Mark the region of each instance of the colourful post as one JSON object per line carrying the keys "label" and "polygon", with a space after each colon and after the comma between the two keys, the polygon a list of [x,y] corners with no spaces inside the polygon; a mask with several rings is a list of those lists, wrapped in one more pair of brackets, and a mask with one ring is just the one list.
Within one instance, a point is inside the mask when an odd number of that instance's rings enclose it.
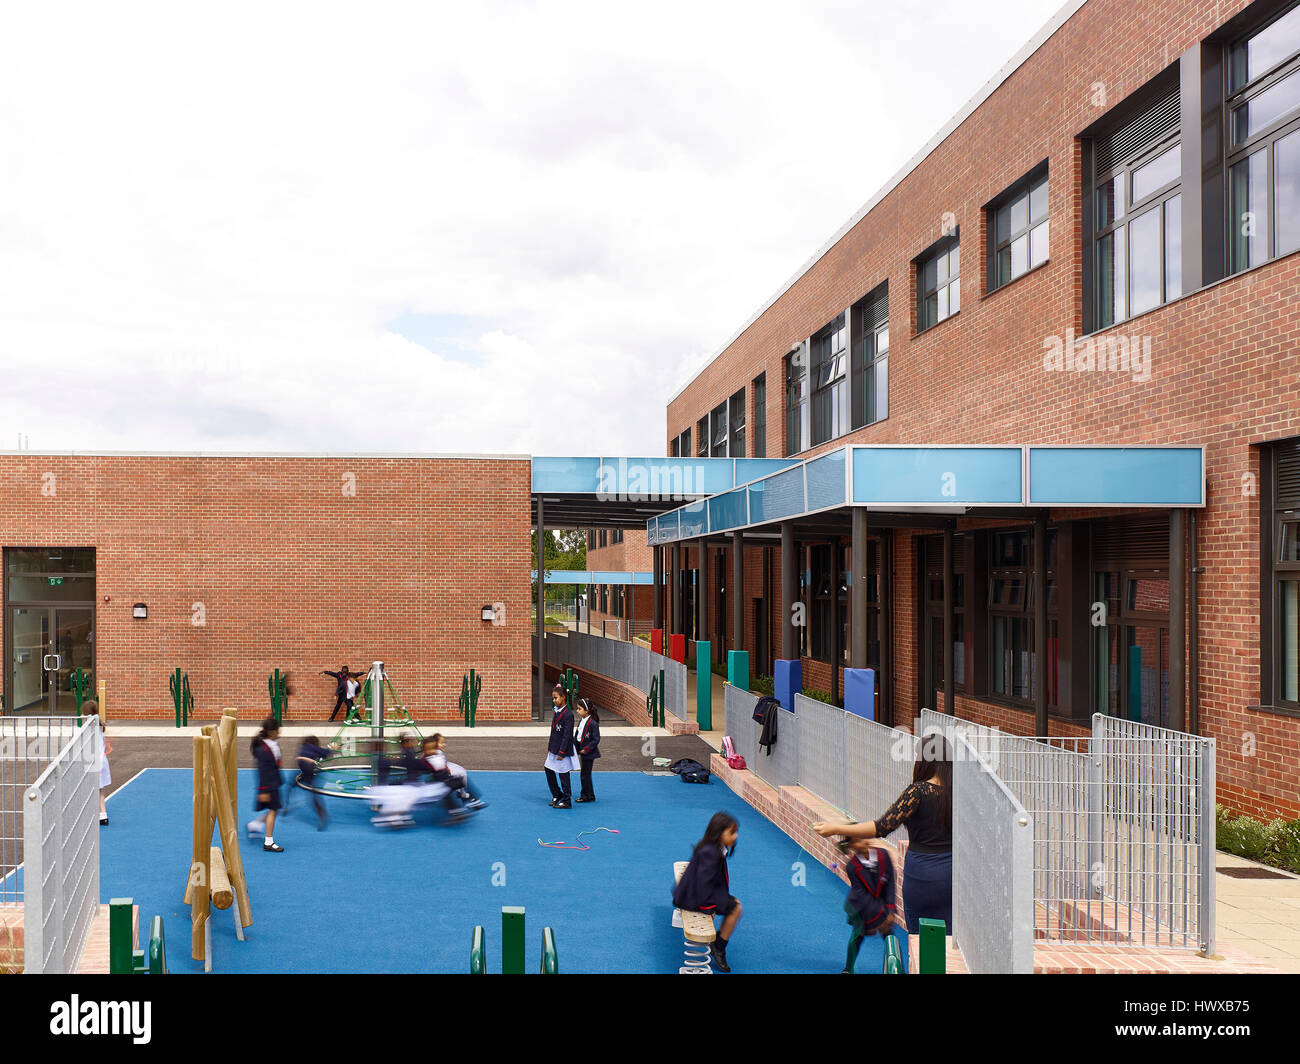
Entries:
{"label": "colourful post", "polygon": [[944,921],[930,918],[919,919],[920,974],[946,974],[946,925]]}
{"label": "colourful post", "polygon": [[471,667],[466,686],[467,710],[467,726],[472,728],[476,726],[476,711],[482,684],[481,674],[477,674],[475,670]]}
{"label": "colourful post", "polygon": [[655,628],[650,631],[651,639],[651,648],[654,653],[663,655],[664,639],[664,630],[661,628]]}
{"label": "colourful post", "polygon": [[110,901],[110,975],[132,974],[134,947],[132,928],[133,898],[115,898]]}
{"label": "colourful post", "polygon": [[76,705],[76,714],[79,727],[82,722],[82,705],[86,698],[90,684],[89,676],[79,667],[73,671],[70,679],[71,687],[75,695]]}
{"label": "colourful post", "polygon": [[686,658],[686,644],[685,635],[680,633],[670,634],[670,652],[669,656],[675,661],[685,664]]}
{"label": "colourful post", "polygon": [[696,682],[697,688],[696,711],[696,722],[701,731],[712,731],[711,696],[712,692],[711,641],[697,640],[695,644],[696,652]]}
{"label": "colourful post", "polygon": [[519,907],[503,906],[501,910],[502,922],[503,961],[502,968],[503,974],[525,974],[525,908]]}
{"label": "colourful post", "polygon": [[282,721],[287,711],[287,678],[277,667],[272,675],[268,677],[268,688],[272,710],[272,714],[277,721]]}
{"label": "colourful post", "polygon": [[541,974],[558,974],[558,959],[553,931],[549,926],[543,929],[541,968]]}
{"label": "colourful post", "polygon": [[904,974],[903,962],[897,937],[891,932],[885,936],[885,948],[882,974]]}
{"label": "colourful post", "polygon": [[658,727],[666,727],[665,693],[666,691],[665,682],[665,670],[660,668],[658,678],[658,697],[657,701],[658,717]]}
{"label": "colourful post", "polygon": [[470,960],[470,974],[477,975],[486,974],[485,930],[481,925],[476,925],[473,930]]}
{"label": "colourful post", "polygon": [[576,704],[578,698],[579,684],[579,679],[574,669],[568,669],[561,675],[561,684],[566,696],[567,704],[571,710]]}
{"label": "colourful post", "polygon": [[740,690],[749,691],[749,655],[747,651],[732,650],[728,652],[728,682]]}
{"label": "colourful post", "polygon": [[150,930],[148,958],[148,974],[164,975],[168,973],[165,958],[165,947],[162,915],[155,915],[151,921]]}

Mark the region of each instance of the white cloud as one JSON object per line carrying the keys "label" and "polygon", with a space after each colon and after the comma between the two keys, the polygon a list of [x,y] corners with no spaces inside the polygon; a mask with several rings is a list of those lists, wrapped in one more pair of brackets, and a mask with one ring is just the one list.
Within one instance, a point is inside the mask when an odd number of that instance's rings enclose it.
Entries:
{"label": "white cloud", "polygon": [[[491,451],[545,453],[661,453],[666,402],[690,365],[701,363],[1053,13],[1059,0],[1007,0],[996,9],[962,3],[497,3],[26,5],[8,12],[0,59],[0,420],[41,448]],[[476,351],[428,350],[384,329],[405,313],[455,316],[467,324],[456,340]]]}

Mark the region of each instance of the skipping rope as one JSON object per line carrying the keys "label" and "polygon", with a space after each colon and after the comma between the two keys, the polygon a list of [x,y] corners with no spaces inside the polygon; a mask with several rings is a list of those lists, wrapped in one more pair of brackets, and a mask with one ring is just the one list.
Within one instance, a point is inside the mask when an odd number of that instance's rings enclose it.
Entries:
{"label": "skipping rope", "polygon": [[580,843],[582,836],[602,831],[614,834],[620,834],[619,830],[601,826],[596,828],[579,832],[576,841],[580,844],[569,846],[564,841],[544,842],[540,837],[537,841],[539,845],[546,848],[551,848],[582,851],[587,851],[592,848],[588,845]]}

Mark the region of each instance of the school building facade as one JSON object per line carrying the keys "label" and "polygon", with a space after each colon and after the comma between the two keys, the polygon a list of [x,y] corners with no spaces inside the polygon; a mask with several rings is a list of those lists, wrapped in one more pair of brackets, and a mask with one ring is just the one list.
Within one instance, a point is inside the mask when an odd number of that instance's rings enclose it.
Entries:
{"label": "school building facade", "polygon": [[[1068,5],[667,404],[665,448],[673,456],[787,457],[802,462],[802,480],[788,473],[654,520],[650,534],[666,584],[656,612],[668,629],[751,654],[751,671],[771,674],[779,660],[799,660],[803,682],[841,702],[845,667],[877,670],[877,719],[907,725],[922,707],[938,707],[1021,734],[1083,734],[1096,711],[1215,736],[1220,801],[1260,816],[1300,816],[1300,241],[1300,7],[1293,0],[1135,5],[1123,0],[1088,0]],[[1009,482],[1023,463],[1022,484],[994,490],[999,461]]]}

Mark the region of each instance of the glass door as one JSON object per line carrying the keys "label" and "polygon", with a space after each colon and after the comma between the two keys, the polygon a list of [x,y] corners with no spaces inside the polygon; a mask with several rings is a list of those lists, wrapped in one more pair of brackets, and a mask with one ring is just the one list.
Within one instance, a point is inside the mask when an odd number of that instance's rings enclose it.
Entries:
{"label": "glass door", "polygon": [[9,629],[11,649],[7,704],[6,709],[9,713],[28,712],[40,714],[45,712],[50,702],[50,680],[48,670],[51,639],[51,610],[47,607],[20,606],[11,608]]}
{"label": "glass door", "polygon": [[4,712],[71,716],[76,714],[75,680],[79,669],[89,697],[95,689],[95,548],[67,547],[5,547],[4,552],[5,598],[4,656],[9,661],[4,677]]}
{"label": "glass door", "polygon": [[73,685],[74,676],[79,672],[85,685],[86,698],[95,698],[94,608],[60,606],[52,608],[54,641],[50,698],[50,712],[54,715],[76,715],[77,703]]}

